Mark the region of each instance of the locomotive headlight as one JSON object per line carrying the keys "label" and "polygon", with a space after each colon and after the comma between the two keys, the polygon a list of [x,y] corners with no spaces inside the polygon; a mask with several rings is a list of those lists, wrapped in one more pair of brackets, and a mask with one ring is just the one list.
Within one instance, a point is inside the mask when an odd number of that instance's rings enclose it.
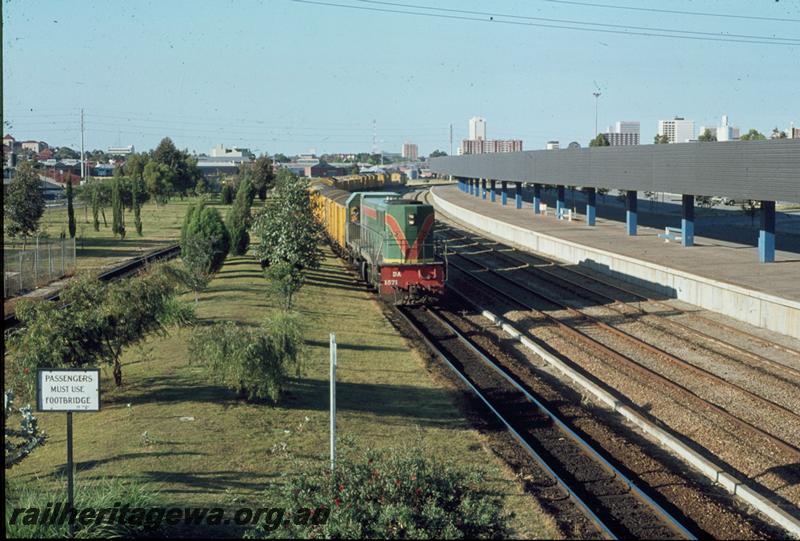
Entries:
{"label": "locomotive headlight", "polygon": [[408,224],[413,226],[414,224],[415,226],[415,214],[409,214],[408,217]]}

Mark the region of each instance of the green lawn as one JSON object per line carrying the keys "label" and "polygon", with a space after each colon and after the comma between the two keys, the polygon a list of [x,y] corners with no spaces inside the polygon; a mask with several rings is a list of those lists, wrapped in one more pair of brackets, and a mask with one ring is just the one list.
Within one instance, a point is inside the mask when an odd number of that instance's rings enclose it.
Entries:
{"label": "green lawn", "polygon": [[[105,213],[108,226],[103,225],[102,213],[100,217],[100,232],[93,229],[91,209],[86,212],[82,206],[75,208],[77,266],[78,270],[94,270],[116,264],[121,261],[176,242],[180,235],[180,230],[187,207],[197,201],[197,197],[180,199],[176,196],[165,205],[145,204],[142,209],[143,236],[136,234],[132,211],[125,211],[125,222],[127,233],[125,239],[115,238],[111,231],[112,212],[110,207],[105,209]],[[46,209],[40,223],[42,232],[53,238],[58,238],[62,232],[68,230],[67,212],[66,208]],[[215,203],[224,216],[229,207]],[[260,207],[261,203],[257,198],[253,207]],[[8,246],[11,240],[4,237],[4,243]]]}
{"label": "green lawn", "polygon": [[[424,370],[423,362],[383,316],[371,294],[353,285],[341,262],[329,253],[320,271],[313,272],[296,301],[305,323],[308,349],[304,376],[293,381],[279,408],[242,402],[203,369],[188,362],[186,348],[187,330],[149,340],[143,348],[126,352],[124,373],[126,384],[122,390],[114,389],[109,372],[103,376],[103,411],[75,415],[75,458],[79,463],[76,479],[77,486],[108,477],[138,480],[159,491],[164,504],[237,507],[249,504],[259,507],[270,506],[270,495],[283,475],[326,463],[328,450],[328,332],[337,334],[339,359],[337,396],[339,436],[354,438],[361,445],[388,447],[421,441],[436,456],[487,469],[492,489],[503,496],[507,510],[515,512],[515,536],[546,538],[558,535],[550,518],[540,514],[537,506],[493,455],[484,449],[481,436],[469,426],[456,409],[451,392],[438,386]],[[256,324],[276,305],[265,294],[265,281],[258,265],[250,257],[231,258],[200,299],[198,314],[204,320],[232,320]],[[10,472],[11,482],[31,484],[60,496],[64,487],[65,423],[64,414],[41,414],[41,424],[50,436],[47,444]],[[168,231],[172,222],[166,218],[161,231]]]}

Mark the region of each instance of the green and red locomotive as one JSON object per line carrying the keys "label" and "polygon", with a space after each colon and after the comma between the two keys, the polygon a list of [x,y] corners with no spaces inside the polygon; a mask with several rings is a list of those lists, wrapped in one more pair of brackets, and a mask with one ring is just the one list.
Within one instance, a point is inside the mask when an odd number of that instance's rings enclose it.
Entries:
{"label": "green and red locomotive", "polygon": [[316,200],[318,217],[323,224],[331,240],[341,253],[357,265],[362,279],[375,287],[382,296],[392,298],[397,302],[414,302],[423,301],[442,292],[445,284],[445,263],[437,258],[434,243],[435,212],[432,206],[415,200],[405,199],[399,194],[391,192],[361,192],[351,193],[324,186],[315,186],[312,197]]}

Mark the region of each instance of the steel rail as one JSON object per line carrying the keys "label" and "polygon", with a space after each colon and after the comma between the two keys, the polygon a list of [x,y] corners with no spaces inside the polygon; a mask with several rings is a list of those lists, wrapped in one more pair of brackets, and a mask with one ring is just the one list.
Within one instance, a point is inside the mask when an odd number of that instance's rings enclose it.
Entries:
{"label": "steel rail", "polygon": [[510,295],[473,273],[461,267],[449,259],[449,266],[470,276],[487,288],[501,295],[525,310],[535,313],[554,324],[563,332],[571,336],[581,343],[612,358],[621,364],[631,368],[647,377],[653,378],[677,391],[687,395],[702,407],[715,412],[740,427],[760,435],[773,443],[793,456],[800,457],[800,449],[778,437],[773,435],[746,421],[737,417],[725,409],[701,397],[689,389],[642,365],[619,352],[611,348],[551,315],[536,309]]}

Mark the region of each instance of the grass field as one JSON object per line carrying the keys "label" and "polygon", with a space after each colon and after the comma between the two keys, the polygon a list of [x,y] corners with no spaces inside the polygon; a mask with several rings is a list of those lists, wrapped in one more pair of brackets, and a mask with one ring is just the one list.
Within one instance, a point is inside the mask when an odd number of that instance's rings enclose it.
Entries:
{"label": "grass field", "polygon": [[[503,496],[507,511],[514,511],[515,537],[549,538],[558,534],[548,516],[541,515],[535,502],[524,494],[507,470],[483,446],[481,436],[469,426],[456,409],[451,391],[439,387],[424,370],[423,363],[381,313],[371,294],[354,285],[339,261],[329,253],[321,269],[312,273],[296,301],[304,320],[307,345],[304,377],[294,380],[279,407],[244,403],[197,365],[190,364],[186,350],[187,330],[149,340],[143,348],[126,352],[124,369],[125,387],[116,391],[108,373],[103,375],[103,411],[75,415],[75,458],[78,463],[76,486],[109,477],[139,481],[158,492],[161,502],[183,506],[266,507],[283,475],[326,463],[328,450],[328,332],[336,332],[338,345],[337,425],[340,437],[352,438],[361,445],[391,447],[420,441],[432,455],[487,469],[491,490]],[[276,305],[266,294],[265,280],[257,263],[250,257],[231,258],[200,299],[198,314],[204,320],[232,320],[256,325]],[[10,472],[9,480],[52,492],[54,500],[64,493],[65,423],[64,414],[41,414],[41,424],[50,436],[47,444]],[[164,219],[162,231],[170,231],[172,219]]]}
{"label": "grass field", "polygon": [[[125,211],[125,222],[127,233],[124,239],[115,238],[111,230],[112,212],[110,207],[105,209],[107,227],[103,225],[102,213],[100,217],[100,232],[93,229],[91,209],[86,210],[82,207],[75,208],[77,270],[94,270],[113,265],[121,261],[173,243],[179,238],[181,225],[188,206],[197,201],[197,197],[180,199],[176,196],[165,205],[145,204],[142,209],[143,236],[139,236],[135,230],[132,211]],[[40,221],[41,231],[52,238],[58,238],[68,227],[66,208],[48,208]],[[212,206],[218,207],[224,216],[229,206],[212,203]],[[7,247],[10,242],[15,242],[15,246],[19,246],[21,242],[3,238]],[[257,198],[253,207],[261,207],[261,203]]]}

